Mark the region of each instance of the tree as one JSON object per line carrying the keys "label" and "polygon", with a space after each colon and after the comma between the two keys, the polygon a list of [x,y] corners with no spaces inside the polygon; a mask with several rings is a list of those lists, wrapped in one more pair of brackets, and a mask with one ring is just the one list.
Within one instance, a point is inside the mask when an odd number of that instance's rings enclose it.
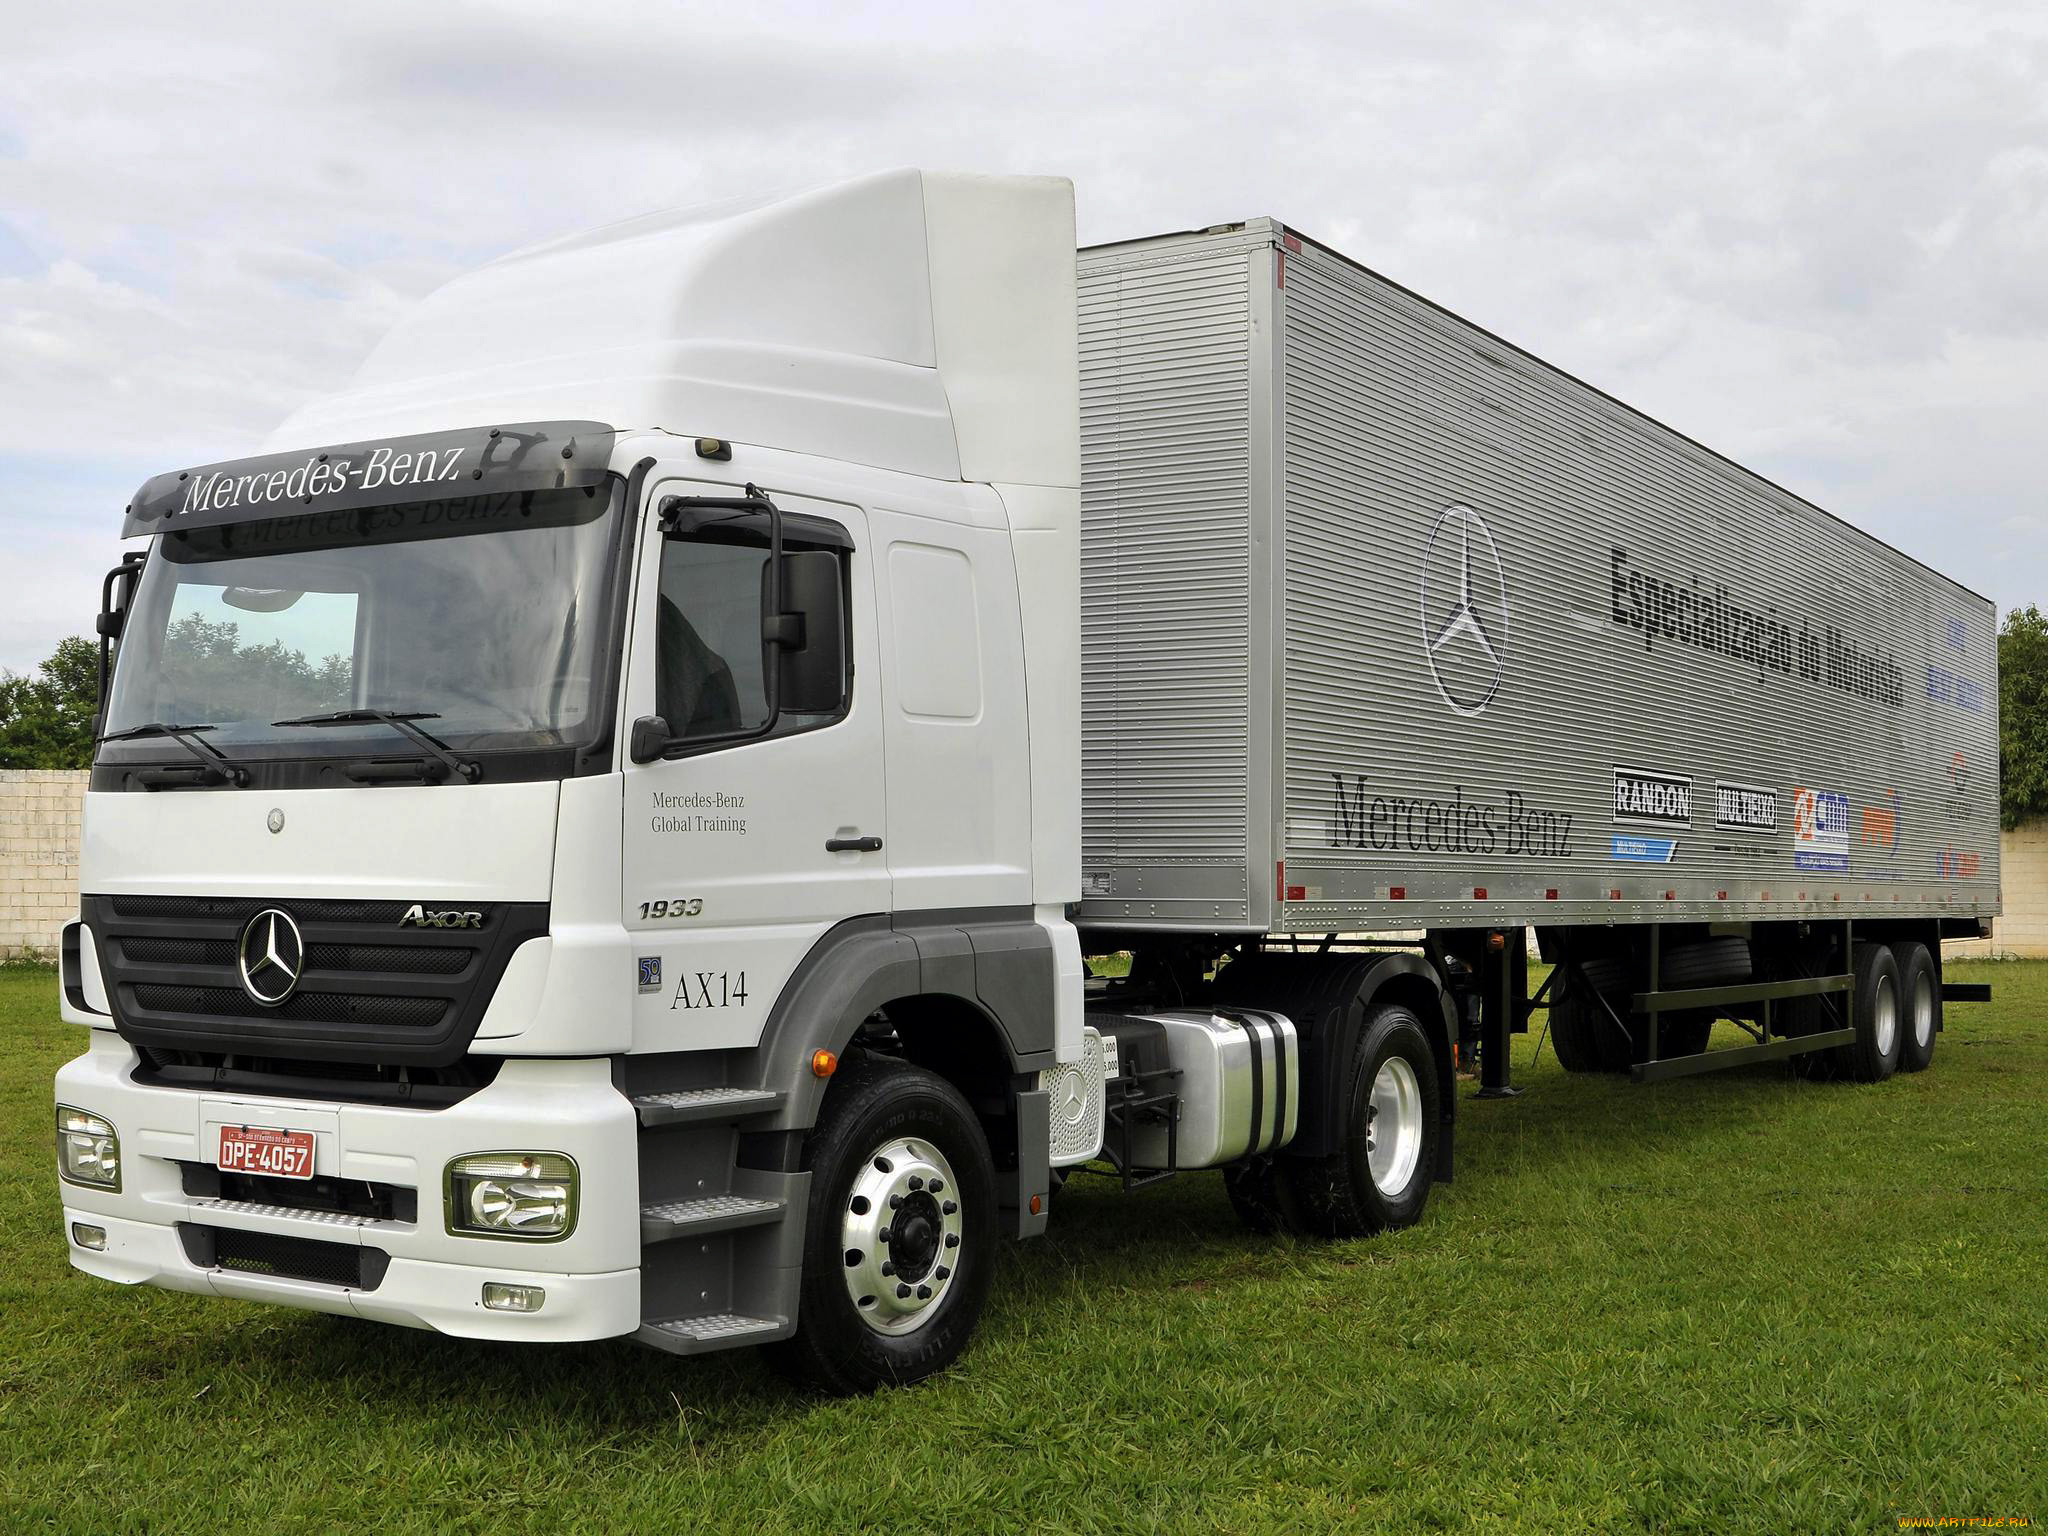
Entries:
{"label": "tree", "polygon": [[2048,617],[2032,604],[2007,612],[1998,640],[2001,737],[2001,818],[2008,829],[2034,816],[2048,815]]}
{"label": "tree", "polygon": [[96,644],[75,636],[60,641],[51,655],[39,664],[36,675],[18,675],[0,670],[0,769],[76,769],[89,767],[93,750],[92,732],[98,692],[98,652]]}

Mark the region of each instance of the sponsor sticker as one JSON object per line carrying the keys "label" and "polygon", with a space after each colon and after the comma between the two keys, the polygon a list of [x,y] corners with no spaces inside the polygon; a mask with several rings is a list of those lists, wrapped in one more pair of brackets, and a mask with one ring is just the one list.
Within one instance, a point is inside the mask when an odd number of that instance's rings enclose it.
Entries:
{"label": "sponsor sticker", "polygon": [[1778,825],[1778,795],[1775,788],[1718,780],[1715,786],[1715,825],[1719,829],[1763,834],[1776,832]]}
{"label": "sponsor sticker", "polygon": [[1612,835],[1611,857],[1616,860],[1632,862],[1669,863],[1674,859],[1677,842],[1674,838],[1618,833]]}
{"label": "sponsor sticker", "polygon": [[1848,797],[1842,793],[1805,787],[1793,789],[1795,865],[1800,869],[1831,873],[1847,873],[1849,866],[1850,807]]}
{"label": "sponsor sticker", "polygon": [[1617,767],[1613,769],[1613,821],[1689,827],[1692,819],[1692,780],[1688,777],[1652,773]]}

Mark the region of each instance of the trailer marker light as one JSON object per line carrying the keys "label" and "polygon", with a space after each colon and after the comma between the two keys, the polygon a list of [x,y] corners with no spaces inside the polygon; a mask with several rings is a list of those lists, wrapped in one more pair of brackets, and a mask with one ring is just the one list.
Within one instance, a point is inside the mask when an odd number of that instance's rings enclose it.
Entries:
{"label": "trailer marker light", "polygon": [[1483,887],[1475,887],[1472,894],[1474,900],[1483,901],[1488,899],[1487,888]]}
{"label": "trailer marker light", "polygon": [[1770,901],[1770,893],[1767,889],[1760,892],[1759,899],[1763,901]]}
{"label": "trailer marker light", "polygon": [[107,1235],[104,1227],[80,1222],[73,1222],[70,1229],[72,1241],[79,1247],[93,1251],[105,1251],[107,1247]]}
{"label": "trailer marker light", "polygon": [[1389,899],[1397,901],[1406,899],[1406,886],[1395,886],[1389,888]]}
{"label": "trailer marker light", "polygon": [[1664,899],[1668,901],[1675,900],[1676,891],[1667,889],[1664,893]]}
{"label": "trailer marker light", "polygon": [[809,1065],[813,1075],[821,1079],[830,1078],[836,1071],[838,1059],[835,1053],[826,1049],[819,1049],[814,1052]]}
{"label": "trailer marker light", "polygon": [[1725,900],[1729,899],[1729,893],[1725,890],[1721,890],[1716,893],[1717,900]]}
{"label": "trailer marker light", "polygon": [[1555,901],[1559,899],[1559,892],[1558,888],[1547,888],[1545,892],[1545,900]]}
{"label": "trailer marker light", "polygon": [[1043,1194],[1034,1194],[1029,1198],[1030,1214],[1037,1215],[1042,1213],[1044,1206]]}
{"label": "trailer marker light", "polygon": [[1617,901],[1622,900],[1623,894],[1620,889],[1611,889],[1609,892],[1609,899]]}

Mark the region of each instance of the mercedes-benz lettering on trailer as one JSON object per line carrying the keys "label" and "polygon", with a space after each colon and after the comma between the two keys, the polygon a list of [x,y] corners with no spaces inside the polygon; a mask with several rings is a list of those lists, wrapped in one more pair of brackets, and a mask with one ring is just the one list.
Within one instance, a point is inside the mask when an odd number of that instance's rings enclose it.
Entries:
{"label": "mercedes-benz lettering on trailer", "polygon": [[[57,1139],[72,1263],[95,1275],[490,1337],[569,1341],[626,1335],[678,1353],[765,1342],[796,1372],[841,1391],[920,1377],[957,1356],[981,1312],[998,1240],[1041,1232],[1063,1171],[1090,1163],[1129,1187],[1212,1167],[1249,1223],[1340,1236],[1410,1224],[1450,1165],[1455,1049],[1477,1042],[1489,1091],[1506,1091],[1507,1040],[1542,1002],[1565,1065],[1652,1077],[1774,1055],[1861,1079],[1928,1064],[1943,1003],[1938,942],[1997,911],[1990,606],[1757,478],[1268,221],[1075,254],[1065,182],[896,172],[712,216],[660,216],[507,258],[434,294],[378,347],[351,388],[294,415],[261,456],[155,477],[132,502],[99,623],[111,661],[61,997],[89,1044],[57,1077]],[[1532,999],[1523,936],[1533,927],[1555,969]],[[1706,1051],[1717,1016],[1756,1038]]]}

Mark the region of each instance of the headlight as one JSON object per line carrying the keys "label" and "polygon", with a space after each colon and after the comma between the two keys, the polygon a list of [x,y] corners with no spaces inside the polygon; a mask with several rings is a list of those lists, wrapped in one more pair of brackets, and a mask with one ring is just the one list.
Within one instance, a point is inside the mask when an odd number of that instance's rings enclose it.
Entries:
{"label": "headlight", "polygon": [[448,1164],[445,1181],[447,1226],[450,1233],[548,1241],[564,1237],[574,1228],[577,1207],[578,1177],[575,1162],[564,1154],[544,1152],[497,1152],[466,1156]]}
{"label": "headlight", "polygon": [[81,1186],[112,1191],[120,1189],[120,1166],[118,1138],[113,1126],[104,1119],[75,1108],[60,1105],[57,1109],[57,1139],[61,1177],[66,1181]]}

